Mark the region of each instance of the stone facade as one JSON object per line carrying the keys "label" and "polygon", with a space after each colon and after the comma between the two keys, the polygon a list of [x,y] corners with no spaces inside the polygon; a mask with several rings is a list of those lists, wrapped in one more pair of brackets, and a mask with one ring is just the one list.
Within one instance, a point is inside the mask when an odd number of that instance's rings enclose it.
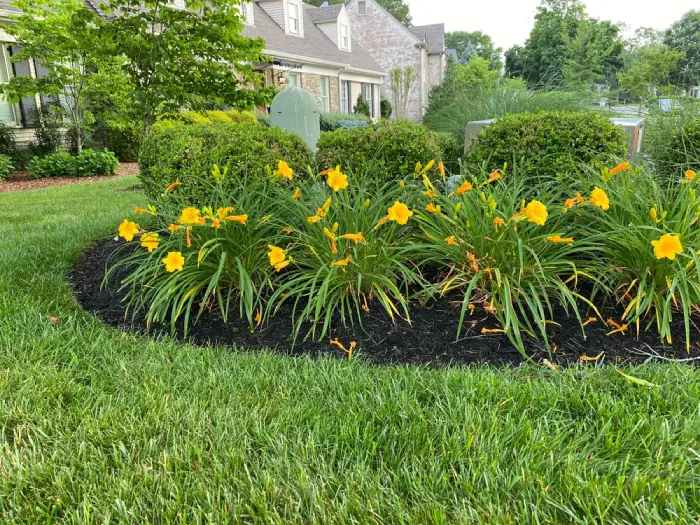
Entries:
{"label": "stone facade", "polygon": [[[414,68],[421,77],[427,61],[427,54],[425,50],[417,46],[421,42],[382,8],[372,1],[366,1],[366,14],[359,14],[356,0],[346,5],[355,36],[362,45],[374,58],[380,66],[388,72],[397,67],[409,66]],[[427,103],[427,95],[425,91],[425,83],[419,78],[414,89],[409,105],[409,118],[420,120],[423,114],[423,108]],[[381,88],[384,96],[394,104],[394,99],[389,80],[388,74]]]}
{"label": "stone facade", "polygon": [[[302,72],[301,77],[301,83],[300,87],[310,92],[314,97],[319,111],[323,111],[321,97],[321,82],[322,76],[316,74]],[[340,111],[339,102],[339,82],[337,77],[329,76],[323,76],[328,79],[329,91],[328,95],[330,112],[336,112]]]}

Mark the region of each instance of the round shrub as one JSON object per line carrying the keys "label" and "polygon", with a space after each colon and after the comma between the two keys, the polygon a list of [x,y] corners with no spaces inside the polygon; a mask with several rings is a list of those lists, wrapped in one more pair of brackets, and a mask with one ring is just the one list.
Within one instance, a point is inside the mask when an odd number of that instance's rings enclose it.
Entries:
{"label": "round shrub", "polygon": [[27,167],[29,174],[32,179],[36,179],[48,177],[63,176],[71,176],[75,174],[76,166],[75,157],[66,152],[58,152],[58,153],[47,155],[43,157],[34,157],[29,163]]}
{"label": "round shrub", "polygon": [[102,176],[114,174],[119,166],[119,162],[115,154],[109,150],[99,151],[91,149],[84,149],[75,159],[75,171],[77,176],[82,177]]}
{"label": "round shrub", "polygon": [[693,120],[683,126],[676,129],[672,132],[668,145],[663,148],[659,148],[655,159],[659,172],[670,175],[681,175],[684,171],[691,169],[697,172],[700,171],[700,120]]}
{"label": "round shrub", "polygon": [[621,127],[615,125],[603,115],[593,112],[562,112],[525,113],[506,116],[487,127],[477,135],[465,157],[465,162],[471,169],[478,170],[485,164],[488,171],[503,168],[504,164],[521,163],[526,172],[536,173],[538,177],[549,177],[573,171],[581,163],[609,166],[627,154],[626,137]]}
{"label": "round shrub", "polygon": [[245,111],[227,110],[211,110],[199,112],[190,111],[181,113],[176,113],[168,115],[167,120],[174,120],[189,124],[250,124],[254,125],[258,124],[258,120],[254,113]]}
{"label": "round shrub", "polygon": [[318,144],[317,161],[319,168],[323,169],[338,165],[355,172],[370,170],[383,173],[386,178],[402,178],[408,173],[413,173],[416,163],[420,162],[424,164],[431,160],[442,161],[446,158],[440,147],[444,137],[438,137],[422,125],[407,121],[396,120],[362,129],[340,129],[336,131],[323,133]]}
{"label": "round shrub", "polygon": [[12,173],[15,169],[12,163],[12,159],[8,155],[0,154],[0,181],[6,180],[11,172]]}
{"label": "round shrub", "polygon": [[141,183],[148,198],[154,201],[158,200],[168,186],[177,180],[182,184],[167,195],[169,199],[183,205],[206,205],[211,201],[214,180],[211,173],[214,165],[227,174],[221,184],[226,188],[226,178],[247,175],[259,177],[267,177],[267,167],[275,170],[280,159],[286,161],[299,177],[312,162],[313,156],[305,142],[296,135],[277,128],[236,124],[196,125],[169,124],[165,126],[156,126],[149,137],[144,141],[139,161]]}

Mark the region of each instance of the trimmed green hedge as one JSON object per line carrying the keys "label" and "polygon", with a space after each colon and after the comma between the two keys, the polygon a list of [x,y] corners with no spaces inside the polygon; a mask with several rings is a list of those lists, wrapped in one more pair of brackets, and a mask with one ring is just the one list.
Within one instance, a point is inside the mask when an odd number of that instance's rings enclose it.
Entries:
{"label": "trimmed green hedge", "polygon": [[383,174],[388,179],[401,177],[414,172],[416,163],[420,162],[424,165],[431,160],[442,161],[447,164],[456,161],[456,142],[450,137],[429,131],[425,126],[408,121],[395,120],[361,129],[340,129],[336,131],[323,133],[318,144],[317,161],[320,170],[340,164],[345,169],[357,172],[369,169]]}
{"label": "trimmed green hedge", "polygon": [[336,131],[334,130],[349,128],[366,127],[371,123],[371,119],[367,116],[359,114],[349,114],[337,112],[320,113],[320,119],[321,131]]}
{"label": "trimmed green hedge", "polygon": [[682,175],[686,170],[691,169],[700,173],[700,120],[694,120],[677,129],[672,134],[668,146],[660,151],[656,160],[657,167],[661,173],[669,175]]}
{"label": "trimmed green hedge", "polygon": [[[163,126],[157,126],[143,144],[139,161],[141,183],[148,198],[154,202],[160,199],[165,189],[177,179],[182,184],[168,194],[168,199],[180,205],[202,206],[210,202],[214,180],[211,174],[213,166],[218,166],[222,172],[227,169],[227,178],[245,175],[266,176],[266,166],[274,170],[280,160],[286,161],[298,176],[306,172],[306,168],[313,163],[313,155],[303,140],[295,135],[277,128],[242,124],[188,125],[171,123]],[[225,179],[222,183],[225,191],[226,183]]]}
{"label": "trimmed green hedge", "polygon": [[72,176],[87,177],[111,175],[115,173],[119,163],[114,153],[105,149],[101,151],[90,149],[85,149],[75,157],[66,152],[60,152],[32,159],[28,166],[29,175],[33,179],[60,176]]}
{"label": "trimmed green hedge", "polygon": [[199,112],[191,111],[186,112],[169,114],[164,120],[171,120],[191,124],[200,124],[204,125],[215,124],[250,124],[254,125],[258,124],[258,120],[254,113],[245,111],[227,110],[211,110]]}
{"label": "trimmed green hedge", "polygon": [[487,171],[503,168],[504,164],[522,163],[527,172],[536,173],[538,177],[550,177],[573,171],[581,163],[609,166],[627,154],[626,138],[623,130],[600,113],[592,112],[563,112],[526,113],[506,116],[487,127],[477,135],[465,157],[465,163],[470,169],[478,170],[485,164]]}

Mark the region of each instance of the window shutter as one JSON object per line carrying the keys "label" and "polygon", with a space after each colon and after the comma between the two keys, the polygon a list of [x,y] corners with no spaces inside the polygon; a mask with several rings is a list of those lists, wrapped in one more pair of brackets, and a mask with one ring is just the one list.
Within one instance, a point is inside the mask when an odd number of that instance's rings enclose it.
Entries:
{"label": "window shutter", "polygon": [[[26,128],[33,127],[33,115],[36,109],[36,99],[33,97],[24,97],[20,99],[19,104],[21,116],[22,126]],[[26,59],[22,61],[12,63],[13,72],[15,76],[31,76],[31,72],[29,63]],[[10,49],[10,55],[16,54],[21,49],[17,46],[12,46]]]}

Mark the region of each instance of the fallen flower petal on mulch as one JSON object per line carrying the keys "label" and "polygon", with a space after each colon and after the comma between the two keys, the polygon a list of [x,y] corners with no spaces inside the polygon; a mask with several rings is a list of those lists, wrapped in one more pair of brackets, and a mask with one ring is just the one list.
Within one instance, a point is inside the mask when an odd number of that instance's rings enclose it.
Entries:
{"label": "fallen flower petal on mulch", "polygon": [[137,175],[139,172],[137,163],[121,163],[116,174],[112,176],[86,177],[51,177],[34,180],[30,179],[27,171],[22,171],[15,174],[11,175],[7,181],[0,181],[0,193],[30,190],[62,185],[68,185]]}

